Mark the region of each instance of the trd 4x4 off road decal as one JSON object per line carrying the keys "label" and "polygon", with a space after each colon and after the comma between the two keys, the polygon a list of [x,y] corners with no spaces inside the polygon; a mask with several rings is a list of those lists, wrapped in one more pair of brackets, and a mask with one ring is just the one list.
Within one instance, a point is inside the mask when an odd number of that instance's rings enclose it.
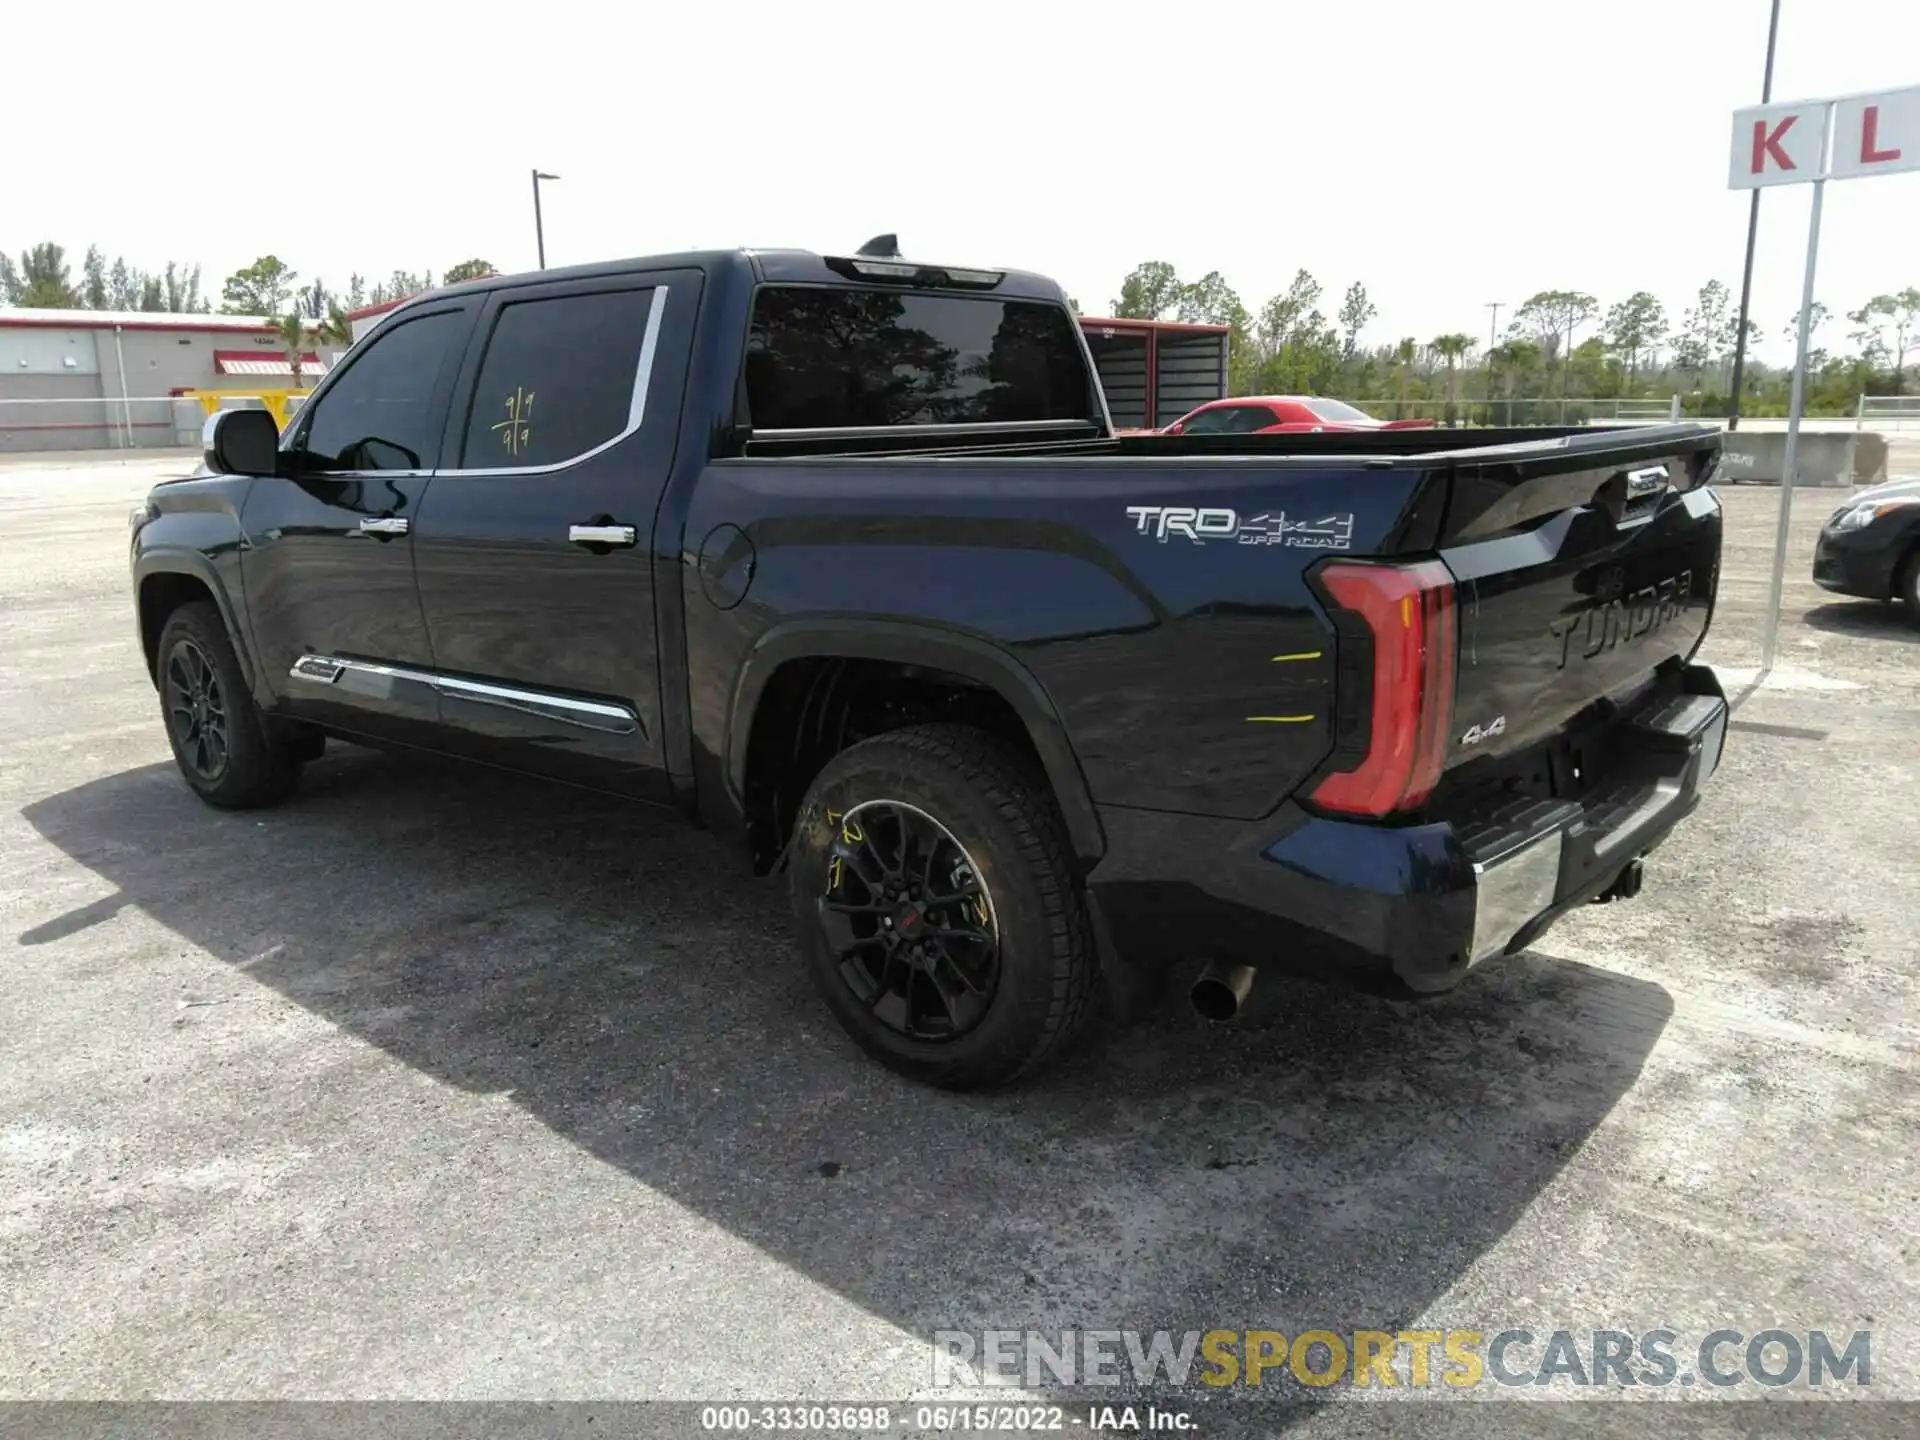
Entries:
{"label": "trd 4x4 off road decal", "polygon": [[1290,519],[1283,510],[1243,517],[1234,509],[1222,507],[1182,507],[1128,506],[1125,513],[1136,523],[1136,533],[1164,543],[1173,535],[1197,544],[1217,539],[1245,545],[1275,545],[1293,548],[1344,550],[1351,548],[1354,517],[1350,512],[1331,513],[1315,517]]}

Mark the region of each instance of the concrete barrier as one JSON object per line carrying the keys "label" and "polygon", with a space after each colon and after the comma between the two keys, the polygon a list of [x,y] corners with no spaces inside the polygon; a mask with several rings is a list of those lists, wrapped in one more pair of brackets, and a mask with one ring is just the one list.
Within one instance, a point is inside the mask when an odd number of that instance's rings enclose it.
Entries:
{"label": "concrete barrier", "polygon": [[[1885,477],[1887,444],[1879,433],[1865,432],[1856,437],[1850,433],[1803,433],[1799,435],[1796,459],[1796,485],[1840,487],[1870,483]],[[1752,431],[1743,429],[1726,434],[1722,460],[1723,480],[1734,482],[1780,483],[1784,468],[1787,435],[1782,431]]]}

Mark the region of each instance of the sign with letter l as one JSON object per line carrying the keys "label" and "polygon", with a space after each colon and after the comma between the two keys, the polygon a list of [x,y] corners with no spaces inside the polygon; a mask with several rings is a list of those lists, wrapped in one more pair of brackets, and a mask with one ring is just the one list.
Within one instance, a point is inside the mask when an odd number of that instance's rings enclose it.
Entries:
{"label": "sign with letter l", "polygon": [[1833,179],[1840,179],[1920,169],[1920,86],[1905,89],[1844,98],[1835,102],[1834,141],[1830,172]]}
{"label": "sign with letter l", "polygon": [[[1796,356],[1791,383],[1783,476],[1767,611],[1762,632],[1759,682],[1773,671],[1793,494],[1797,478],[1797,450],[1803,410],[1820,229],[1826,181],[1920,169],[1920,86],[1898,90],[1745,108],[1734,112],[1729,174],[1729,188],[1751,190],[1781,184],[1812,183],[1806,260],[1798,322]],[[1831,160],[1826,152],[1829,131],[1833,142]],[[1757,218],[1758,196],[1753,197],[1753,213]]]}

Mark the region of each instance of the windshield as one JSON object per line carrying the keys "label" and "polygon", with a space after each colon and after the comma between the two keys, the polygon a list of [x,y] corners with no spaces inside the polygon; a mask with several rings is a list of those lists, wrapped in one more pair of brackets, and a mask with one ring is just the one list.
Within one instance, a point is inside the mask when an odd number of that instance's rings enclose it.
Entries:
{"label": "windshield", "polygon": [[1303,402],[1316,417],[1328,423],[1378,423],[1373,417],[1353,406],[1337,400],[1311,397]]}

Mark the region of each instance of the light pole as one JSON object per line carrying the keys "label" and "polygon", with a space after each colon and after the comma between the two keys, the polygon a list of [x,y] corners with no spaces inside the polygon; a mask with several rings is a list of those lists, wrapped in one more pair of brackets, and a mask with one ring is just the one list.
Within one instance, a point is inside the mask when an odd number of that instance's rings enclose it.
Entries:
{"label": "light pole", "polygon": [[[1757,235],[1757,225],[1760,201],[1760,188],[1752,189],[1733,368],[1729,431],[1738,429],[1742,399],[1744,367],[1749,317],[1750,295]],[[1772,0],[1763,82],[1762,105],[1770,102],[1780,5],[1780,0]]]}
{"label": "light pole", "polygon": [[545,269],[544,235],[541,208],[540,185],[543,180],[553,181],[562,178],[556,175],[542,172],[535,168],[532,172],[533,203],[536,226],[536,237],[539,269]]}

